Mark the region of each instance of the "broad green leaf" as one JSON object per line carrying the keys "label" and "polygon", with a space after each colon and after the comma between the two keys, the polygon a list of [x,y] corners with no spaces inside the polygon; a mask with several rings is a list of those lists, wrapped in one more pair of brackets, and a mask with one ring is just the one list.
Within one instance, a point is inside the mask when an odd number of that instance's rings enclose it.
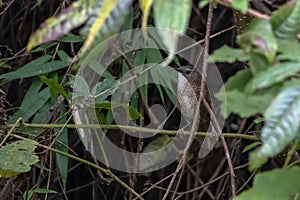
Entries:
{"label": "broad green leaf", "polygon": [[252,73],[254,76],[260,73],[261,72],[265,71],[269,66],[269,64],[267,58],[263,55],[258,53],[253,53],[250,57],[249,59],[249,63],[250,69]]}
{"label": "broad green leaf", "polygon": [[246,92],[251,93],[257,90],[269,87],[276,83],[278,83],[292,76],[297,75],[297,74],[300,70],[300,63],[295,63],[288,62],[284,63],[281,63],[277,64],[258,74],[247,84],[246,88]]}
{"label": "broad green leaf", "polygon": [[253,169],[265,163],[269,157],[275,156],[283,150],[286,146],[292,142],[292,140],[299,136],[300,109],[300,86],[296,85],[286,89],[281,92],[272,103],[268,108],[265,114],[265,125],[262,130],[261,134],[261,138],[263,145],[257,150],[250,155],[250,169]]}
{"label": "broad green leaf", "polygon": [[246,14],[246,13],[248,9],[248,0],[233,0],[232,7],[233,5],[233,8],[240,11],[244,14]]}
{"label": "broad green leaf", "polygon": [[236,90],[232,90],[227,92],[226,93],[226,104],[221,104],[222,113],[226,113],[225,118],[228,117],[230,113],[234,113],[239,115],[242,117],[248,117],[253,116],[257,114],[262,114],[266,109],[274,97],[275,95],[271,92],[259,95],[248,95],[243,93],[243,92]]}
{"label": "broad green leaf", "polygon": [[297,62],[300,63],[300,43],[295,42],[287,40],[283,41],[279,41],[279,50],[278,48],[279,56],[278,54],[277,58],[283,61],[287,61],[288,60],[293,62]]}
{"label": "broad green leaf", "polygon": [[67,100],[71,100],[70,99],[67,92],[65,91],[63,87],[54,80],[53,79],[49,79],[45,76],[40,76],[41,81],[45,83],[49,88],[55,91],[59,94],[66,98]]}
{"label": "broad green leaf", "polygon": [[39,161],[38,157],[34,154],[34,151],[36,147],[35,145],[35,141],[26,139],[21,141],[13,142],[4,146],[0,148],[0,178],[7,178],[15,175],[19,173],[27,172],[31,169],[31,165],[35,164]]}
{"label": "broad green leaf", "polygon": [[54,40],[68,33],[73,29],[83,24],[88,18],[90,14],[90,9],[93,8],[93,3],[97,1],[88,1],[80,0],[75,2],[69,7],[61,12],[57,17],[51,17],[47,19],[44,23],[40,25],[39,29],[31,35],[29,41],[27,45],[27,51],[29,51],[33,48],[43,43],[49,42]]}
{"label": "broad green leaf", "polygon": [[238,72],[233,76],[229,78],[227,82],[224,84],[226,92],[231,90],[235,90],[235,89],[239,91],[243,91],[247,83],[252,77],[251,71],[249,69],[245,69]]}
{"label": "broad green leaf", "polygon": [[213,52],[213,54],[209,56],[209,62],[222,62],[233,63],[237,61],[244,62],[248,60],[248,55],[245,55],[245,54],[242,49],[238,49],[232,48],[226,45],[224,45]]}
{"label": "broad green leaf", "polygon": [[188,23],[191,12],[192,3],[191,0],[156,0],[154,6],[154,19],[156,27],[160,28],[159,33],[162,39],[163,43],[169,52],[168,51],[169,56],[165,63],[165,64],[169,64],[169,62],[173,59],[175,51],[177,50],[177,46],[178,38],[180,35],[184,34],[187,28]]}
{"label": "broad green leaf", "polygon": [[58,70],[64,68],[68,66],[67,62],[60,61],[46,62],[52,57],[47,55],[36,59],[27,64],[15,71],[0,75],[0,79],[4,79],[0,82],[0,85],[7,82],[15,79],[33,77],[33,76],[37,76]]}
{"label": "broad green leaf", "polygon": [[295,3],[291,3],[288,5],[284,6],[274,13],[274,14],[271,19],[271,21],[273,28],[276,37],[282,40],[292,40],[296,42],[297,33],[299,33],[300,29],[300,1],[296,0]]}
{"label": "broad green leaf", "polygon": [[257,174],[254,178],[253,187],[250,189],[243,192],[232,200],[285,200],[298,199],[300,192],[300,168],[295,167],[288,169],[277,169]]}
{"label": "broad green leaf", "polygon": [[247,26],[246,31],[242,35],[238,36],[238,40],[237,41],[238,43],[245,52],[250,53],[254,52],[263,54],[267,57],[269,64],[273,63],[276,53],[278,47],[277,46],[277,42],[272,30],[272,28],[270,22],[266,20],[252,20],[250,24]]}

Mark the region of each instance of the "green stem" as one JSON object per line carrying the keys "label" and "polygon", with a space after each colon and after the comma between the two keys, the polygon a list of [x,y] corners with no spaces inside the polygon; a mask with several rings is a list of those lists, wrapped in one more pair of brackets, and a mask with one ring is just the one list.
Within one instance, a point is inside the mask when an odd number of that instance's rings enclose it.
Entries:
{"label": "green stem", "polygon": [[[24,123],[20,124],[9,124],[0,126],[0,129],[8,129],[13,127],[16,128],[69,128],[73,129],[80,128],[88,128],[98,129],[100,128],[105,129],[109,129],[120,130],[118,129],[126,130],[139,133],[139,132],[152,133],[157,133],[157,129],[146,128],[140,127],[131,126],[119,125],[97,124],[84,124],[80,125],[74,124],[35,124]],[[243,134],[233,133],[222,133],[224,137],[231,138],[239,138],[247,140],[256,141],[260,141],[259,137],[257,136]],[[161,130],[160,129],[159,134],[163,134],[173,136],[179,133],[178,132],[177,130]],[[200,136],[204,137],[209,136],[219,136],[214,133],[206,132],[195,132],[195,136]],[[188,134],[191,132],[187,131],[184,131],[183,134]]]}

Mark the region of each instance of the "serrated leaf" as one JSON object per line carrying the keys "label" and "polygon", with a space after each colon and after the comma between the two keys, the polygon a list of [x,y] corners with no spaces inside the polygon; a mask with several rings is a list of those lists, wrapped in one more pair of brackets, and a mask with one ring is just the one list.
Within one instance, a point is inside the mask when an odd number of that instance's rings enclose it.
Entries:
{"label": "serrated leaf", "polygon": [[246,14],[246,13],[248,9],[248,0],[233,0],[232,4],[233,8],[240,11],[244,14]]}
{"label": "serrated leaf", "polygon": [[47,19],[44,23],[40,25],[39,29],[31,35],[27,47],[27,51],[29,51],[33,48],[43,43],[49,42],[54,40],[68,33],[73,29],[83,24],[88,18],[90,14],[90,9],[93,8],[93,1],[85,1],[79,0],[81,1],[74,2],[71,6],[64,10],[56,17],[51,17]]}
{"label": "serrated leaf", "polygon": [[254,179],[253,186],[252,188],[242,193],[232,200],[258,200],[256,199],[263,200],[285,200],[298,199],[300,192],[300,169],[297,167],[287,169],[277,169],[270,171],[264,172],[256,175]]}
{"label": "serrated leaf", "polygon": [[243,50],[239,49],[235,49],[230,47],[226,45],[224,45],[213,52],[213,54],[209,56],[209,62],[222,62],[233,63],[237,61],[243,62],[248,60],[248,56],[244,54]]}
{"label": "serrated leaf", "polygon": [[250,155],[250,169],[253,169],[263,164],[267,161],[267,158],[274,156],[281,152],[292,140],[299,136],[300,109],[300,86],[296,85],[286,89],[279,93],[279,94],[269,107],[265,115],[265,125],[262,130],[261,137],[263,144],[261,147]]}
{"label": "serrated leaf", "polygon": [[288,62],[284,63],[281,63],[277,64],[258,74],[247,84],[246,88],[246,92],[251,93],[255,91],[256,90],[262,89],[270,86],[276,83],[278,83],[290,77],[291,76],[296,75],[300,70],[300,63],[295,63]]}
{"label": "serrated leaf", "polygon": [[27,172],[31,169],[31,165],[35,164],[39,161],[38,157],[34,154],[34,151],[36,147],[35,145],[35,141],[26,139],[21,141],[13,142],[4,146],[0,148],[0,158],[1,156],[0,163],[0,178],[7,178],[11,176],[16,175],[16,173],[20,173]]}

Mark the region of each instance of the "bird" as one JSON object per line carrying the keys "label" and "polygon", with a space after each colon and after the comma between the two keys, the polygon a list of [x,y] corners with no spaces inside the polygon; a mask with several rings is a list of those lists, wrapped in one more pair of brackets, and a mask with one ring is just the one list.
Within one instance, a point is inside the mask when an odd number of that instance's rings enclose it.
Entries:
{"label": "bird", "polygon": [[[178,68],[177,69],[180,73],[178,76],[177,93],[178,99],[180,106],[180,110],[182,114],[187,120],[187,121],[192,123],[195,118],[197,103],[199,99],[201,90],[201,82],[202,76],[198,69],[190,65],[185,65]],[[203,102],[200,105],[200,118],[198,131],[207,131],[210,121],[210,116],[208,111]],[[210,104],[210,97],[208,89],[205,83],[204,90],[204,96],[207,102]]]}

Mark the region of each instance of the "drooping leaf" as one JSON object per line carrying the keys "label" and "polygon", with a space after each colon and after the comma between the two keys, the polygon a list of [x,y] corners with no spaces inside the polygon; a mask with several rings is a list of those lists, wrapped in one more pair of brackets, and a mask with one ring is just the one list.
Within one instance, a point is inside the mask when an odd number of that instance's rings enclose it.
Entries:
{"label": "drooping leaf", "polygon": [[47,19],[44,23],[40,25],[39,29],[34,33],[30,37],[27,47],[27,51],[29,51],[33,48],[43,43],[49,42],[54,40],[68,33],[73,29],[83,24],[87,20],[94,5],[93,4],[97,1],[88,1],[80,0],[75,2],[69,7],[61,12],[57,17],[51,17]]}
{"label": "drooping leaf", "polygon": [[0,148],[0,178],[7,178],[23,172],[28,172],[33,164],[35,164],[39,161],[38,157],[34,154],[34,151],[36,147],[35,145],[35,141],[26,139],[21,141],[13,142],[4,146]]}
{"label": "drooping leaf", "polygon": [[263,200],[287,200],[296,199],[299,197],[300,189],[300,169],[297,167],[287,169],[277,169],[257,174],[254,179],[253,186],[252,188],[243,192],[239,195],[232,200],[258,200],[256,199]]}
{"label": "drooping leaf", "polygon": [[296,41],[297,36],[297,32],[298,34],[300,30],[300,1],[296,0],[295,3],[291,3],[285,6],[284,6],[274,13],[274,14],[271,19],[271,21],[273,28],[276,37],[282,40],[291,40]]}
{"label": "drooping leaf", "polygon": [[265,125],[262,130],[261,137],[263,144],[261,147],[250,155],[250,169],[253,169],[266,162],[268,158],[276,155],[282,151],[292,140],[299,136],[300,108],[300,86],[296,85],[288,88],[282,91],[276,98],[272,103],[267,110],[265,114]]}
{"label": "drooping leaf", "polygon": [[81,30],[81,34],[86,36],[86,39],[82,48],[80,49],[79,56],[83,55],[92,46],[99,43],[99,41],[102,41],[111,35],[118,31],[121,25],[129,11],[130,5],[131,7],[132,0],[104,0],[100,1],[96,1],[96,4],[92,10],[91,15],[88,20],[86,26]]}
{"label": "drooping leaf", "polygon": [[53,79],[49,79],[45,76],[41,76],[40,78],[42,82],[43,81],[50,89],[52,89],[64,97],[68,100],[70,100],[70,99],[67,92],[64,89],[64,88],[55,81]]}
{"label": "drooping leaf", "polygon": [[281,63],[277,64],[258,74],[248,83],[246,87],[246,92],[251,93],[256,90],[265,88],[282,81],[290,77],[291,76],[296,75],[300,70],[300,63],[295,63],[288,62],[284,63]]}

